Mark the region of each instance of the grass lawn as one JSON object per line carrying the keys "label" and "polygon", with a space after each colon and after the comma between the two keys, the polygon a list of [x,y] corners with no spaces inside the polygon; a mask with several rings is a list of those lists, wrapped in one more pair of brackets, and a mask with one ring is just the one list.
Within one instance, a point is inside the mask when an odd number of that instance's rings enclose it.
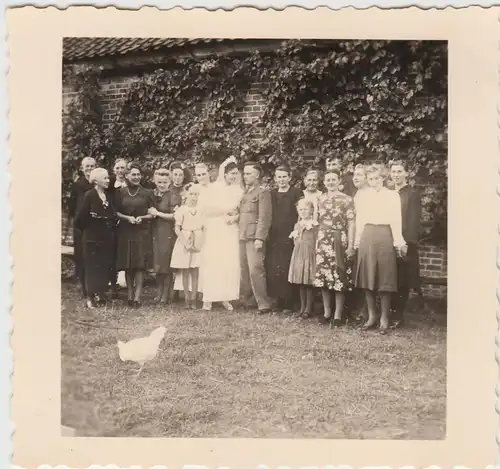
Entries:
{"label": "grass lawn", "polygon": [[[74,284],[63,282],[62,290],[62,424],[76,429],[80,436],[334,438],[361,439],[440,439],[445,437],[446,393],[446,316],[444,312],[424,315],[415,313],[409,315],[406,327],[381,337],[376,331],[364,331],[351,327],[333,330],[318,324],[316,319],[300,320],[279,315],[259,316],[249,312],[215,310],[211,312],[161,308],[152,304],[152,291],[147,289],[142,310],[132,310],[119,300],[102,310],[86,310]],[[165,325],[167,331],[156,359],[146,365],[139,378],[135,378],[139,365],[120,362],[116,342],[148,335],[158,325]]]}

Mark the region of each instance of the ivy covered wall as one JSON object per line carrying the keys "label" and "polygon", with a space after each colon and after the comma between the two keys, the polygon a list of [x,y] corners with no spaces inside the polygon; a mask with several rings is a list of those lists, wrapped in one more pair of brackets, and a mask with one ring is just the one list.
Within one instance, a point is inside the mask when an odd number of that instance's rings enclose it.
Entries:
{"label": "ivy covered wall", "polygon": [[428,41],[338,41],[328,44],[290,40],[281,42],[275,49],[258,52],[256,48],[225,54],[217,53],[167,58],[161,64],[113,69],[104,71],[90,62],[78,67],[66,66],[64,70],[65,102],[63,121],[63,193],[65,195],[82,156],[94,156],[106,167],[119,155],[140,162],[148,173],[161,164],[180,158],[189,165],[200,159],[215,165],[231,154],[241,159],[258,159],[270,173],[277,163],[287,162],[300,174],[305,167],[315,165],[321,167],[325,156],[341,155],[347,169],[357,162],[373,159],[381,160],[404,159],[410,162],[412,181],[422,187],[424,207],[422,241],[435,246],[446,246],[447,177],[447,43]]}

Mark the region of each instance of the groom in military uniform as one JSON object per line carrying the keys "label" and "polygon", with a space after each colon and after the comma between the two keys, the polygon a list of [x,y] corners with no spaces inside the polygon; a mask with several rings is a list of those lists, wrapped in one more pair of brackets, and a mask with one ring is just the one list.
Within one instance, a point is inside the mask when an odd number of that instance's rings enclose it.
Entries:
{"label": "groom in military uniform", "polygon": [[251,306],[256,304],[260,313],[266,313],[271,311],[271,301],[267,293],[267,286],[265,266],[265,246],[271,224],[272,214],[271,195],[269,190],[260,186],[261,167],[256,163],[249,162],[244,165],[243,176],[245,187],[245,192],[240,204],[239,232],[240,246],[241,286],[241,296],[245,306]]}

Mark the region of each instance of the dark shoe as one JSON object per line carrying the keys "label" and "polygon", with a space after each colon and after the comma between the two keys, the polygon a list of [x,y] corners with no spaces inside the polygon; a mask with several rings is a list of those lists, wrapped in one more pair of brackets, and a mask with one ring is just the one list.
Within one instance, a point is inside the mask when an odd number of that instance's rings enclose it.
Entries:
{"label": "dark shoe", "polygon": [[337,328],[341,327],[343,323],[341,319],[333,319],[333,322],[331,323],[333,328]]}
{"label": "dark shoe", "polygon": [[133,302],[133,306],[135,309],[139,309],[141,307],[141,303],[139,301],[135,300]]}
{"label": "dark shoe", "polygon": [[397,319],[392,322],[391,327],[393,329],[399,328],[403,326],[404,324],[404,322],[402,318],[401,319]]}
{"label": "dark shoe", "polygon": [[134,307],[134,300],[128,299],[127,301],[127,305],[130,307]]}
{"label": "dark shoe", "polygon": [[376,321],[372,323],[365,323],[362,327],[363,330],[372,330],[376,328],[377,326],[377,321]]}
{"label": "dark shoe", "polygon": [[319,319],[320,324],[325,324],[329,323],[332,319],[332,317],[331,316],[327,317],[323,315]]}
{"label": "dark shoe", "polygon": [[258,314],[261,315],[265,314],[269,314],[273,311],[272,310],[271,308],[266,308],[258,310]]}

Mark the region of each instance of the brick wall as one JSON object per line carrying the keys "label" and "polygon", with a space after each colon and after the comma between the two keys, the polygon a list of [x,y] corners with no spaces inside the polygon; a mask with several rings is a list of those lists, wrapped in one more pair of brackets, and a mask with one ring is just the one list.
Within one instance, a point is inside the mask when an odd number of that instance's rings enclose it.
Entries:
{"label": "brick wall", "polygon": [[[447,276],[447,256],[446,251],[438,247],[425,245],[420,250],[421,275],[423,279],[423,288],[426,295],[443,297],[446,293],[446,287],[445,280]],[[120,101],[125,97],[130,85],[138,78],[132,77],[122,77],[104,78],[101,82],[103,98],[102,102],[104,113],[104,126],[109,126],[111,119],[118,109]],[[267,85],[263,83],[254,83],[247,95],[245,105],[236,116],[249,124],[258,120],[264,110],[265,100],[260,91]],[[67,220],[63,215],[62,226],[62,232],[63,238],[67,231],[66,243],[72,244],[71,230],[67,230]],[[72,90],[66,86],[63,86],[63,106],[67,104],[73,95]]]}

